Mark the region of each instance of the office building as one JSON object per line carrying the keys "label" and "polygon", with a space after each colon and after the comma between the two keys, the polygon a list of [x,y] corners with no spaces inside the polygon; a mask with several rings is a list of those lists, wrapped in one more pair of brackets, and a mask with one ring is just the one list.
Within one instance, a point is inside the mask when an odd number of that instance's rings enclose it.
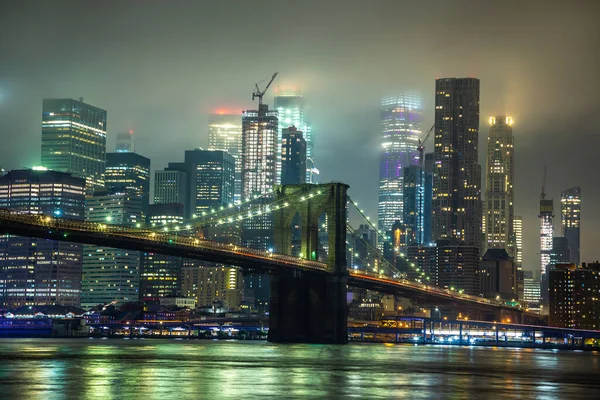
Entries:
{"label": "office building", "polygon": [[281,185],[298,184],[304,184],[306,181],[306,162],[307,158],[306,153],[306,142],[303,136],[303,132],[293,126],[282,129],[281,151]]}
{"label": "office building", "polygon": [[347,234],[346,240],[348,244],[346,258],[351,266],[355,269],[366,270],[368,271],[379,270],[380,265],[377,256],[377,232],[367,224],[360,224],[359,228],[355,231]]}
{"label": "office building", "polygon": [[131,153],[135,152],[134,135],[133,130],[129,130],[128,132],[121,132],[117,134],[116,146],[115,147],[115,152],[120,153]]}
{"label": "office building", "polygon": [[175,203],[182,204],[186,213],[189,207],[188,182],[188,176],[185,171],[167,169],[155,171],[154,188],[154,204],[168,204]]}
{"label": "office building", "polygon": [[182,271],[182,292],[183,296],[196,299],[197,307],[210,306],[216,301],[222,303],[225,308],[229,309],[231,308],[235,309],[239,308],[242,298],[242,274],[238,269],[217,264],[205,263],[196,261],[191,263],[192,265],[185,266]]}
{"label": "office building", "polygon": [[241,199],[241,195],[242,189],[241,185],[242,167],[242,131],[241,114],[217,113],[209,114],[209,150],[219,150],[228,152],[234,158],[235,164],[235,182],[234,197],[236,201]]}
{"label": "office building", "polygon": [[513,118],[501,115],[490,118],[490,124],[487,147],[486,185],[483,222],[485,227],[485,236],[484,249],[505,249],[510,257],[514,259],[516,255],[514,229],[514,138],[512,132]]}
{"label": "office building", "polygon": [[415,166],[408,166],[403,169],[403,217],[404,225],[407,230],[407,244],[424,244],[424,212],[425,178],[422,166],[417,165]]}
{"label": "office building", "polygon": [[515,260],[518,268],[522,268],[523,262],[523,256],[522,258],[523,250],[523,222],[521,216],[514,216],[513,221],[513,226],[515,241]]}
{"label": "office building", "polygon": [[420,97],[414,93],[403,93],[398,95],[383,98],[381,104],[381,138],[379,183],[378,222],[378,229],[385,231],[389,231],[396,220],[403,222],[403,209],[404,199],[403,192],[404,168],[413,165],[419,165],[418,149],[423,117]]}
{"label": "office building", "polygon": [[43,99],[41,158],[42,165],[50,170],[70,173],[74,176],[85,178],[87,183],[86,192],[91,193],[97,188],[104,187],[107,120],[107,115],[106,111],[83,102],[83,99]]}
{"label": "office building", "polygon": [[[410,281],[414,281],[426,283],[433,285],[437,285],[439,281],[438,264],[438,249],[435,243],[429,243],[422,245],[416,245],[408,246],[406,256],[407,254],[407,263],[401,264],[403,267],[400,272],[405,273]],[[414,266],[409,265],[414,263]]]}
{"label": "office building", "polygon": [[481,169],[478,160],[480,82],[475,78],[445,78],[436,80],[435,101],[435,163],[433,173],[432,218],[432,239],[453,239],[464,242],[468,245],[481,248],[481,231],[482,217],[480,193]]}
{"label": "office building", "polygon": [[[298,90],[290,88],[278,88],[275,90],[274,107],[278,114],[279,121],[278,138],[278,149],[277,154],[281,155],[281,146],[283,134],[283,129],[293,126],[303,133],[303,137],[306,143],[306,174],[305,183],[319,183],[319,170],[315,167],[314,148],[314,139],[311,125],[306,121],[304,99]],[[281,178],[281,162],[278,158],[277,169],[277,176]]]}
{"label": "office building", "polygon": [[185,151],[184,163],[168,163],[168,170],[184,171],[187,176],[188,208],[186,212],[186,218],[192,218],[196,215],[233,203],[235,186],[235,160],[229,153],[219,150],[208,150],[197,149]]}
{"label": "office building", "polygon": [[106,172],[105,176],[106,188],[111,192],[121,192],[139,196],[141,198],[144,215],[146,214],[149,203],[150,189],[150,159],[133,152],[115,152],[106,154]]}
{"label": "office building", "polygon": [[570,262],[580,266],[580,232],[581,210],[581,188],[577,186],[565,190],[561,194],[561,211],[562,235],[567,239],[570,256]]}
{"label": "office building", "polygon": [[[139,274],[140,252],[85,244],[84,249],[82,287],[82,307],[91,307],[112,302],[121,303],[137,301],[139,297]],[[144,223],[141,198],[133,194],[119,192],[97,191],[95,195],[86,197],[86,220],[92,222],[103,223],[122,226],[137,227]]]}
{"label": "office building", "polygon": [[480,290],[485,298],[494,299],[499,296],[502,300],[509,301],[516,300],[518,296],[517,269],[515,263],[504,248],[490,248],[484,255],[480,264],[480,270],[481,286]]}
{"label": "office building", "polygon": [[567,238],[563,237],[554,237],[552,249],[550,257],[549,269],[553,269],[555,265],[564,264],[569,264],[571,261],[570,252]]}
{"label": "office building", "polygon": [[[0,303],[7,308],[15,308],[28,305],[62,305],[79,307],[81,292],[82,260],[82,244],[33,238],[4,235],[0,237]],[[42,214],[54,217],[62,217],[77,220],[84,220],[86,179],[75,177],[65,172],[51,171],[39,167],[32,169],[11,171],[0,177],[0,208],[11,209],[30,214]]]}
{"label": "office building", "polygon": [[524,271],[524,295],[522,301],[525,305],[527,309],[536,312],[540,312],[541,300],[541,276],[540,271],[536,270],[534,271]]}
{"label": "office building", "polygon": [[549,325],[564,328],[600,330],[600,303],[598,299],[600,291],[600,264],[595,263],[586,265],[585,262],[581,267],[574,264],[559,264],[549,271],[549,286],[550,290],[549,297],[550,308],[549,315]]}
{"label": "office building", "polygon": [[424,159],[424,176],[423,213],[423,244],[427,244],[432,242],[432,234],[431,230],[432,220],[432,202],[433,180],[433,170],[435,153],[426,153]]}

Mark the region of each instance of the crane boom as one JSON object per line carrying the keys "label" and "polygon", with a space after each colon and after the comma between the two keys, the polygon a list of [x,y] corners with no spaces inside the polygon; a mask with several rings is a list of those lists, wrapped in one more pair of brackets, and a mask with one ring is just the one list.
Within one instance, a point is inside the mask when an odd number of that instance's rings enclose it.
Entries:
{"label": "crane boom", "polygon": [[423,139],[419,138],[418,142],[419,144],[418,148],[419,156],[419,163],[422,167],[423,165],[424,151],[424,144],[425,142],[433,131],[435,127],[435,123],[425,134],[423,137]]}
{"label": "crane boom", "polygon": [[256,98],[260,99],[259,100],[259,106],[262,105],[262,100],[264,95],[278,74],[278,72],[275,72],[268,83],[262,91],[260,89],[257,82],[255,85],[256,89],[257,90],[252,93],[252,101]]}

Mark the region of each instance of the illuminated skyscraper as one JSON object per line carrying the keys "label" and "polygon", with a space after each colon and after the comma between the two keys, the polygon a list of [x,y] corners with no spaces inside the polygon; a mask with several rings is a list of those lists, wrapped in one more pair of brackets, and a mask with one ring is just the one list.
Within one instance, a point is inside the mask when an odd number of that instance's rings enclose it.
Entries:
{"label": "illuminated skyscraper", "polygon": [[432,219],[432,240],[444,238],[454,239],[476,247],[481,248],[482,209],[480,196],[481,168],[478,162],[479,114],[480,82],[477,78],[445,78],[436,80],[435,105],[435,163],[433,173]]}
{"label": "illuminated skyscraper", "polygon": [[552,250],[554,232],[553,221],[554,217],[553,204],[553,199],[545,199],[546,195],[543,189],[540,199],[540,211],[539,215],[540,221],[540,271],[543,278],[545,274],[550,261]]}
{"label": "illuminated skyscraper", "polygon": [[107,189],[112,192],[119,191],[138,196],[141,198],[144,215],[146,214],[149,203],[150,185],[150,159],[133,152],[117,152],[106,154],[106,165],[105,184]]}
{"label": "illuminated skyscraper", "polygon": [[[29,305],[63,305],[79,307],[81,292],[82,260],[82,245],[68,242],[4,235],[0,239],[0,304],[12,308]],[[7,208],[30,214],[41,214],[83,221],[85,205],[85,180],[66,173],[36,168],[31,170],[12,170],[0,178],[0,208]]]}
{"label": "illuminated skyscraper", "polygon": [[515,259],[517,266],[517,268],[521,268],[523,264],[522,265],[523,237],[523,224],[521,216],[514,216],[513,220],[513,224],[515,240]]}
{"label": "illuminated skyscraper", "polygon": [[154,204],[161,204],[178,203],[183,205],[186,213],[189,206],[189,200],[187,179],[187,173],[184,171],[167,169],[155,171],[154,188]]}
{"label": "illuminated skyscraper", "polygon": [[83,102],[82,100],[66,99],[43,99],[41,161],[43,166],[51,170],[70,173],[74,176],[86,178],[87,183],[86,192],[91,193],[97,188],[104,188],[107,117],[106,111]]}
{"label": "illuminated skyscraper", "polygon": [[[269,110],[267,104],[259,104],[259,110],[248,110],[243,112],[242,124],[243,128],[242,151],[242,175],[243,199],[259,196],[269,196],[276,181],[276,158],[278,131],[278,122],[277,111]],[[265,250],[271,249],[273,244],[273,222],[271,213],[266,213],[243,221],[241,242],[242,246]],[[269,301],[270,293],[270,282],[266,274],[247,274],[245,278],[245,289],[244,296],[248,299],[253,299],[258,306],[263,305]]]}
{"label": "illuminated skyscraper", "polygon": [[[310,124],[306,121],[304,105],[304,99],[298,90],[280,89],[275,89],[274,106],[278,113],[279,122],[278,139],[278,150],[277,154],[281,154],[281,145],[283,129],[293,126],[303,133],[304,139],[306,142],[306,183],[318,183],[319,170],[316,169],[314,159],[314,142],[312,128]],[[281,176],[281,161],[278,157],[277,172],[278,170],[278,180]]]}
{"label": "illuminated skyscraper", "polygon": [[484,218],[485,235],[484,250],[491,249],[505,249],[510,257],[514,260],[516,255],[514,229],[514,190],[513,186],[514,178],[514,138],[512,134],[512,117],[502,116],[490,117],[490,126],[487,145],[486,190],[485,195]]}
{"label": "illuminated skyscraper", "polygon": [[[138,301],[139,296],[139,274],[140,252],[85,244],[84,246],[81,307],[90,307],[115,301],[122,302]],[[120,193],[111,194],[105,191],[86,198],[86,220],[92,222],[112,224],[121,226],[138,227],[143,223],[142,199],[134,194]]]}
{"label": "illuminated skyscraper", "polygon": [[379,200],[378,207],[378,228],[386,232],[390,230],[395,221],[403,221],[403,208],[404,198],[403,194],[404,168],[413,165],[418,165],[419,161],[417,149],[419,144],[418,140],[421,133],[421,125],[423,118],[420,97],[414,93],[404,93],[397,95],[383,98],[381,104],[381,139]]}
{"label": "illuminated skyscraper", "polygon": [[203,212],[207,212],[217,207],[226,206],[234,201],[235,177],[235,160],[227,151],[194,149],[185,151],[185,158],[183,163],[169,163],[167,169],[185,172],[187,176],[188,206],[185,217],[190,218]]}
{"label": "illuminated skyscraper", "polygon": [[235,159],[235,190],[234,194],[235,200],[240,200],[242,189],[241,185],[242,173],[242,131],[241,114],[214,113],[209,115],[209,150],[219,150],[226,151]]}
{"label": "illuminated skyscraper", "polygon": [[581,209],[581,188],[577,186],[565,190],[561,194],[561,209],[562,235],[567,239],[570,256],[570,262],[580,266],[580,231]]}

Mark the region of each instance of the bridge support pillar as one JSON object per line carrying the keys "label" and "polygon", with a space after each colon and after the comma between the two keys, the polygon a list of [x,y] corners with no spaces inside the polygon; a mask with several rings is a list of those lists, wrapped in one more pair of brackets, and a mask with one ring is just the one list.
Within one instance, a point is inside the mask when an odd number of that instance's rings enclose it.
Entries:
{"label": "bridge support pillar", "polygon": [[272,342],[339,344],[348,343],[346,293],[347,289],[347,277],[343,276],[303,273],[299,276],[277,275],[271,277],[271,296],[268,340]]}

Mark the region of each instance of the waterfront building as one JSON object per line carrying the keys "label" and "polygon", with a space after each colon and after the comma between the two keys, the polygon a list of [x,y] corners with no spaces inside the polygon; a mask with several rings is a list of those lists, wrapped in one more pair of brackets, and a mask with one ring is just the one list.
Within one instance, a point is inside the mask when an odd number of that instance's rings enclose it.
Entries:
{"label": "waterfront building", "polygon": [[432,239],[452,239],[464,242],[470,246],[481,247],[481,236],[482,212],[480,187],[481,179],[481,168],[478,162],[479,116],[480,82],[475,78],[444,78],[436,80],[435,99],[435,163],[433,172],[432,219]]}
{"label": "waterfront building", "polygon": [[242,174],[242,131],[241,114],[232,114],[224,113],[214,113],[209,115],[209,150],[219,150],[228,152],[234,158],[235,166],[235,182],[234,197],[236,201],[241,199],[242,188],[241,184]]}
{"label": "waterfront building", "polygon": [[559,264],[549,271],[549,325],[558,327],[579,329],[600,330],[600,302],[598,298],[600,291],[600,264],[595,263],[585,264],[581,266],[574,264]]}
{"label": "waterfront building", "polygon": [[484,236],[485,234],[484,249],[505,249],[510,257],[514,259],[516,255],[514,227],[514,140],[512,132],[513,121],[512,117],[501,115],[490,118],[490,126],[487,144],[486,185],[483,223],[485,227]]}
{"label": "waterfront building", "polygon": [[[139,274],[140,252],[85,244],[84,249],[82,285],[82,307],[88,307],[115,302],[120,303],[137,301],[139,297]],[[98,191],[92,196],[86,197],[86,221],[130,227],[139,227],[144,223],[142,201],[140,197],[133,194],[118,192]]]}
{"label": "waterfront building", "polygon": [[580,233],[581,211],[581,188],[577,186],[565,190],[561,194],[561,210],[562,236],[566,238],[568,242],[568,247],[570,255],[570,262],[580,265]]}
{"label": "waterfront building", "polygon": [[[75,243],[6,235],[0,236],[0,304],[10,309],[25,306],[58,305],[79,307],[81,294],[82,258],[82,245]],[[52,171],[40,167],[32,169],[10,171],[0,177],[0,208],[10,209],[29,214],[43,214],[47,216],[83,220],[85,211],[85,179],[64,172]]]}
{"label": "waterfront building", "polygon": [[420,97],[417,93],[406,92],[393,96],[383,97],[381,104],[381,132],[380,141],[381,145],[379,179],[378,228],[386,232],[390,230],[395,221],[403,222],[404,186],[404,167],[419,165],[418,149],[423,115]]}
{"label": "waterfront building", "polygon": [[182,270],[182,295],[189,298],[195,298],[197,307],[210,306],[216,301],[222,302],[225,307],[229,309],[235,309],[239,308],[242,298],[242,277],[241,273],[237,268],[229,267],[218,264],[205,263],[189,260],[190,261]]}
{"label": "waterfront building", "polygon": [[86,179],[86,193],[92,193],[95,189],[104,187],[107,120],[107,115],[106,111],[83,102],[83,99],[44,99],[42,107],[42,124],[41,161],[42,165],[50,170],[70,173],[74,176]]}

